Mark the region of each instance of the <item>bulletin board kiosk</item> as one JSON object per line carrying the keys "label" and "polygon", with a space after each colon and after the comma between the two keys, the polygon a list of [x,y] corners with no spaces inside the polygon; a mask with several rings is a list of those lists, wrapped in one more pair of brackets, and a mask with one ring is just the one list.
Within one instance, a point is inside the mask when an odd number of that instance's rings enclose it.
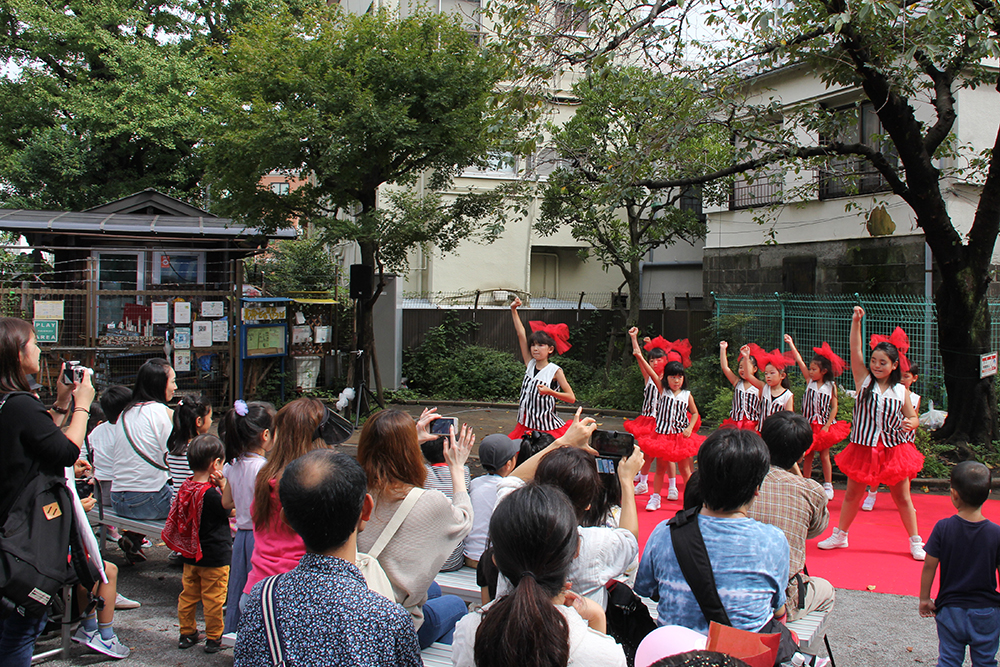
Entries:
{"label": "bulletin board kiosk", "polygon": [[248,381],[255,386],[275,362],[279,363],[281,372],[280,391],[281,400],[284,401],[286,360],[288,355],[289,341],[288,311],[291,299],[280,297],[243,297],[241,302],[239,390],[239,397],[243,400]]}

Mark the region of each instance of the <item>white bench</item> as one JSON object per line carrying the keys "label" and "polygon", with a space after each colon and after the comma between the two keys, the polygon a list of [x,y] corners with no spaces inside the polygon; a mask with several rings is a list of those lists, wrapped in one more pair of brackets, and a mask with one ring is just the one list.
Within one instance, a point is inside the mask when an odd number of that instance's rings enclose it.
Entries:
{"label": "white bench", "polygon": [[481,590],[476,581],[476,569],[469,567],[463,567],[455,572],[439,572],[435,577],[435,581],[441,587],[443,595],[455,595],[467,603],[482,603]]}
{"label": "white bench", "polygon": [[90,521],[100,526],[98,542],[102,558],[104,558],[105,543],[107,538],[108,527],[111,526],[149,536],[153,536],[158,540],[165,525],[165,521],[139,520],[120,516],[109,510],[96,507],[87,514]]}
{"label": "white bench", "polygon": [[425,667],[452,667],[452,646],[439,643],[435,643],[421,652],[422,662]]}

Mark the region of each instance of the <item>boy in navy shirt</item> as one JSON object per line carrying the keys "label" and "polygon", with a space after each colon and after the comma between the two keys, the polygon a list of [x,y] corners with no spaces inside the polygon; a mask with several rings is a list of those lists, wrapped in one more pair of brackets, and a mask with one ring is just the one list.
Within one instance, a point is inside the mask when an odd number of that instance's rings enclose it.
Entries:
{"label": "boy in navy shirt", "polygon": [[[982,463],[967,461],[954,466],[951,476],[951,499],[958,513],[937,523],[925,547],[926,557],[921,578],[919,612],[922,617],[936,617],[939,642],[939,667],[961,667],[968,645],[973,667],[997,666],[996,656],[1000,645],[1000,594],[997,590],[997,575],[1000,564],[1000,527],[983,516],[981,509],[989,494],[991,482],[990,470]],[[941,566],[939,593],[935,601],[930,598],[931,587],[939,562]]]}

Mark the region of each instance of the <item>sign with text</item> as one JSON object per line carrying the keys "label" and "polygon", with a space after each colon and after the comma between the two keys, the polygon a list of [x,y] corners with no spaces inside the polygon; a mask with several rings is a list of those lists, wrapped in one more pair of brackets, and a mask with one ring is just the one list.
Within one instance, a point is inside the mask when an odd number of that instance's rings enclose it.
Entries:
{"label": "sign with text", "polygon": [[36,339],[38,343],[58,343],[58,320],[43,320],[37,319],[33,321],[36,335]]}
{"label": "sign with text", "polygon": [[287,318],[285,306],[247,306],[243,308],[243,317],[244,321],[266,321],[283,320]]}
{"label": "sign with text", "polygon": [[996,375],[998,371],[998,353],[995,351],[990,353],[981,355],[980,364],[980,379],[991,376]]}
{"label": "sign with text", "polygon": [[33,305],[34,307],[34,319],[39,320],[64,320],[64,301],[44,301],[36,300]]}

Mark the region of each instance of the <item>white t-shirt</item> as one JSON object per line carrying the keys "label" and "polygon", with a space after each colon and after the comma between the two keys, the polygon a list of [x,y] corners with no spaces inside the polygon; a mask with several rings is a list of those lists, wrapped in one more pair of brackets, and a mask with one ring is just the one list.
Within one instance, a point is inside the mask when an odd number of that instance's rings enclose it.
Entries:
{"label": "white t-shirt", "polygon": [[[605,586],[610,579],[616,579],[627,573],[634,560],[638,557],[638,543],[636,538],[628,529],[599,527],[578,527],[580,539],[578,556],[574,559],[567,576],[567,580],[573,583],[572,589],[579,594],[589,598],[607,608],[607,592]],[[497,492],[498,502],[526,482],[516,477],[505,477],[498,483]],[[501,574],[498,579],[497,590],[498,597],[507,593],[511,590],[510,582]]]}
{"label": "white t-shirt", "polygon": [[485,550],[491,516],[496,503],[497,493],[497,485],[502,478],[494,474],[485,474],[473,480],[470,486],[470,494],[473,510],[473,527],[465,542],[465,556],[478,562]]}
{"label": "white t-shirt", "polygon": [[[624,667],[627,663],[622,647],[609,636],[592,629],[574,608],[555,604],[556,609],[564,615],[569,629],[569,657],[567,667],[599,666],[604,667]],[[452,658],[454,667],[475,667],[474,644],[476,635],[482,616],[482,612],[487,610],[495,603],[491,603],[478,610],[468,614],[457,622],[454,634]]]}
{"label": "white t-shirt", "polygon": [[93,458],[93,477],[100,481],[109,481],[113,479],[114,446],[116,425],[109,422],[102,422],[91,431],[87,439]]}
{"label": "white t-shirt", "polygon": [[266,458],[260,455],[252,453],[247,453],[230,463],[224,464],[223,473],[229,485],[235,507],[237,529],[246,530],[253,530],[253,522],[251,516],[251,511],[257,475],[266,463]]}
{"label": "white t-shirt", "polygon": [[157,492],[167,483],[168,471],[155,468],[135,452],[126,438],[124,428],[128,429],[132,442],[150,460],[165,468],[166,443],[173,427],[171,410],[160,402],[150,402],[137,405],[121,415],[115,427],[115,435],[112,492]]}

